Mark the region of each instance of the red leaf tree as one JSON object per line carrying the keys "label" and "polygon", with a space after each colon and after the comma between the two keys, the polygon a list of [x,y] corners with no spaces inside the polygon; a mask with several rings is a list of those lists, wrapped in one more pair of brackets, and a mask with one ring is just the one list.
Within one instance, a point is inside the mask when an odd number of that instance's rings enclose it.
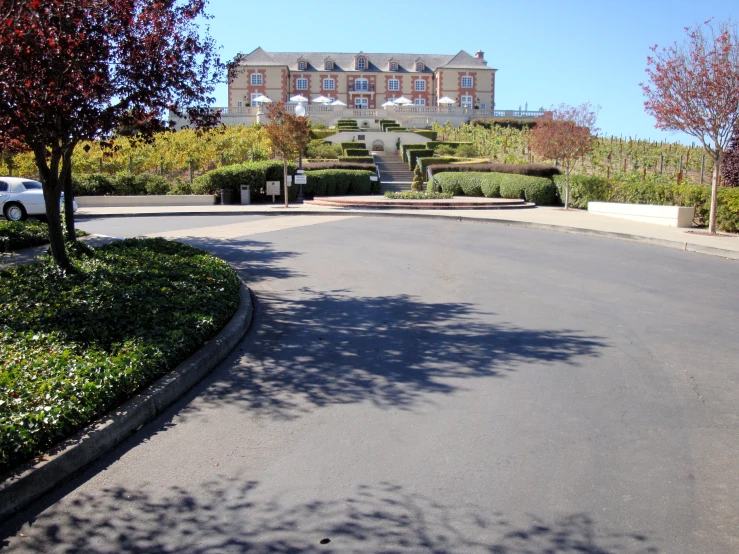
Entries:
{"label": "red leaf tree", "polygon": [[[7,138],[17,139],[33,152],[43,186],[52,253],[57,264],[65,268],[70,267],[64,244],[59,208],[60,194],[65,189],[65,198],[71,200],[71,158],[78,141],[109,136],[119,125],[136,126],[142,139],[168,126],[164,118],[169,108],[181,115],[187,114],[195,124],[212,125],[216,120],[205,107],[213,99],[208,96],[222,76],[224,68],[217,56],[213,39],[200,33],[198,18],[204,17],[205,0],[0,0],[0,144]],[[74,235],[72,201],[66,201],[68,233]]]}
{"label": "red leaf tree", "polygon": [[284,191],[285,207],[288,207],[288,180],[287,161],[298,157],[305,149],[310,139],[310,123],[306,117],[300,117],[290,112],[284,102],[278,102],[269,105],[267,116],[269,123],[264,127],[273,149],[283,160]]}
{"label": "red leaf tree", "polygon": [[714,162],[709,223],[709,232],[713,234],[716,230],[716,210],[717,190],[722,160],[739,116],[739,42],[736,25],[726,22],[714,26],[710,20],[699,26],[686,28],[687,38],[683,44],[674,44],[661,50],[655,45],[652,49],[654,55],[647,58],[647,72],[650,82],[641,85],[646,97],[645,110],[656,118],[656,128],[682,131],[698,139]]}
{"label": "red leaf tree", "polygon": [[560,161],[565,170],[565,209],[569,209],[570,174],[577,160],[592,151],[598,130],[595,126],[598,108],[586,103],[575,107],[563,104],[545,113],[543,117],[539,119],[529,135],[530,145],[535,154],[545,159],[556,160]]}

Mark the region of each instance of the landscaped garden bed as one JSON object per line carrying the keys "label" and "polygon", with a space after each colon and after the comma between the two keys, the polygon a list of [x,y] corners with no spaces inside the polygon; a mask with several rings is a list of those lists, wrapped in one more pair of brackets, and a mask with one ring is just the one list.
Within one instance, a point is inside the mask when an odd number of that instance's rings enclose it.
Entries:
{"label": "landscaped garden bed", "polygon": [[[6,252],[43,245],[49,243],[48,227],[47,223],[38,221],[0,221],[0,252]],[[84,236],[88,233],[77,229],[77,236]]]}
{"label": "landscaped garden bed", "polygon": [[108,412],[192,355],[227,323],[239,305],[240,280],[233,269],[225,262],[201,250],[161,239],[131,239],[111,243],[94,250],[79,243],[73,250],[74,271],[64,273],[49,261],[0,272],[0,325],[3,366],[0,370],[0,475],[21,464]]}

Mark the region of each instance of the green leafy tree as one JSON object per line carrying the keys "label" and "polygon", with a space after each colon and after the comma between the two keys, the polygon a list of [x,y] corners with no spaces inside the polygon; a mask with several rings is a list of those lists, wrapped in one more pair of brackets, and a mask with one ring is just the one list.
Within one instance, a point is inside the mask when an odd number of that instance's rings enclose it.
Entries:
{"label": "green leafy tree", "polygon": [[269,105],[267,116],[269,123],[264,128],[274,151],[283,159],[284,190],[285,207],[288,207],[288,176],[287,165],[288,161],[297,158],[305,149],[310,140],[310,127],[309,120],[305,117],[299,117],[289,111],[283,101]]}

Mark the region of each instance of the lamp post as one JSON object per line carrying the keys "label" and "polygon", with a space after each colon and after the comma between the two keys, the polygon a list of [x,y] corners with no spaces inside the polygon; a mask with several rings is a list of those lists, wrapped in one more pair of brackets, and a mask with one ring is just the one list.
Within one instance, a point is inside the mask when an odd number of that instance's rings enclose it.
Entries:
{"label": "lamp post", "polygon": [[[306,110],[301,101],[295,107],[295,115],[300,118],[301,117],[305,117],[306,113]],[[299,184],[299,190],[296,201],[298,203],[303,203],[304,200],[302,178]],[[299,152],[299,158],[298,173],[302,175],[302,152]]]}

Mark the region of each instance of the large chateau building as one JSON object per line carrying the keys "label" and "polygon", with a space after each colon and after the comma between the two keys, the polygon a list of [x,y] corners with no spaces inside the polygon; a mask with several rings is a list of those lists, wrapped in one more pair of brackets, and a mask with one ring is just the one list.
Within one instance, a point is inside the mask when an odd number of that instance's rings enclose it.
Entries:
{"label": "large chateau building", "polygon": [[462,50],[455,55],[303,52],[267,52],[260,47],[248,54],[240,55],[235,61],[239,71],[229,85],[229,109],[254,106],[254,99],[264,95],[272,101],[288,101],[291,96],[301,95],[311,100],[319,96],[342,101],[350,108],[370,110],[380,108],[384,102],[404,97],[417,106],[436,106],[439,99],[449,97],[460,107],[482,111],[493,110],[495,105],[495,69],[488,67],[481,50],[473,56]]}

